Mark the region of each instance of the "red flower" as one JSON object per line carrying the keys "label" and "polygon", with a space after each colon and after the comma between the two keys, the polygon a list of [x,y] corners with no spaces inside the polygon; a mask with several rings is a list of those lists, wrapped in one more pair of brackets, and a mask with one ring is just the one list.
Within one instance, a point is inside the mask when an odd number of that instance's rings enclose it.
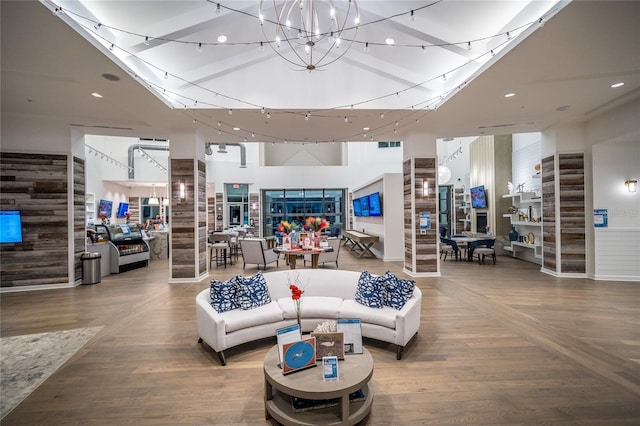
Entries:
{"label": "red flower", "polygon": [[304,292],[305,291],[300,290],[297,286],[292,284],[291,286],[290,284],[290,289],[292,293],[292,298],[295,302],[295,300],[299,300]]}

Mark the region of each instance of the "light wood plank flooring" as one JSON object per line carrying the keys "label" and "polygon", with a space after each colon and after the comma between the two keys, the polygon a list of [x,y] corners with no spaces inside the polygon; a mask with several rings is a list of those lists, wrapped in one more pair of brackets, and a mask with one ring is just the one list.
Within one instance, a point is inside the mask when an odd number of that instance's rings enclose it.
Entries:
{"label": "light wood plank flooring", "polygon": [[[376,362],[372,382],[376,393],[371,415],[362,423],[372,425],[459,424],[481,425],[560,424],[640,424],[640,283],[601,282],[579,279],[560,279],[540,273],[537,265],[499,255],[497,265],[449,261],[443,263],[443,277],[415,279],[424,294],[420,333],[406,349],[402,361],[396,361],[393,345],[365,340]],[[2,425],[31,424],[121,425],[194,424],[255,425],[270,424],[264,420],[262,359],[275,340],[265,339],[225,351],[229,365],[221,367],[214,353],[205,345],[197,344],[194,296],[209,283],[168,284],[168,261],[153,261],[149,267],[103,278],[100,284],[69,289],[1,295],[1,334],[7,336],[104,325],[101,332],[2,421]],[[343,249],[339,268],[380,273],[389,270],[403,276],[401,263],[356,258]],[[252,274],[257,269],[249,267],[243,272],[241,265],[213,269],[210,275],[223,280],[236,273]],[[279,269],[287,268],[281,260]]]}

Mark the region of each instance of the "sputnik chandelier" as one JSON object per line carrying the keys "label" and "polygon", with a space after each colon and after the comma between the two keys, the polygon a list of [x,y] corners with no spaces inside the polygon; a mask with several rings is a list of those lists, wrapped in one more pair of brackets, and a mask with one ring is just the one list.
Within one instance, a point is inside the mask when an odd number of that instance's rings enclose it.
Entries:
{"label": "sputnik chandelier", "polygon": [[[271,19],[265,15],[264,0],[260,0],[259,12],[260,24],[268,45],[273,49],[275,53],[291,64],[303,70],[313,71],[328,65],[340,59],[349,49],[353,43],[360,23],[360,15],[357,0],[272,0],[275,17]],[[270,34],[272,26],[275,34]]]}

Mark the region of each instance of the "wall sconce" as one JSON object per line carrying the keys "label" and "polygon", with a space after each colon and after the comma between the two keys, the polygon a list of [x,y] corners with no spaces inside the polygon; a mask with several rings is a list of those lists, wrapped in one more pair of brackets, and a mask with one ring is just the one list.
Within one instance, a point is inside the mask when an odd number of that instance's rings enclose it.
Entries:
{"label": "wall sconce", "polygon": [[186,198],[185,188],[185,184],[184,182],[180,182],[179,187],[179,198],[181,202],[184,202]]}
{"label": "wall sconce", "polygon": [[251,206],[252,210],[257,210],[257,203],[253,202]]}
{"label": "wall sconce", "polygon": [[633,179],[625,181],[625,186],[626,186],[628,191],[631,192],[637,192],[638,182],[636,179]]}
{"label": "wall sconce", "polygon": [[429,194],[429,187],[428,182],[429,181],[425,180],[423,182],[423,198],[427,198]]}

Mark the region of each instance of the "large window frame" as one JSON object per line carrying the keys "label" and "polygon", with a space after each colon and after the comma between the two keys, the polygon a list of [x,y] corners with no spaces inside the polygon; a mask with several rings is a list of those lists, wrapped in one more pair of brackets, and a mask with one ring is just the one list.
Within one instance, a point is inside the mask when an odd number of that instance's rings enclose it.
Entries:
{"label": "large window frame", "polygon": [[326,189],[261,189],[263,227],[265,236],[275,235],[277,228],[281,221],[294,222],[302,226],[307,218],[311,216],[325,218],[332,226],[343,228],[346,220],[345,201],[346,189]]}

